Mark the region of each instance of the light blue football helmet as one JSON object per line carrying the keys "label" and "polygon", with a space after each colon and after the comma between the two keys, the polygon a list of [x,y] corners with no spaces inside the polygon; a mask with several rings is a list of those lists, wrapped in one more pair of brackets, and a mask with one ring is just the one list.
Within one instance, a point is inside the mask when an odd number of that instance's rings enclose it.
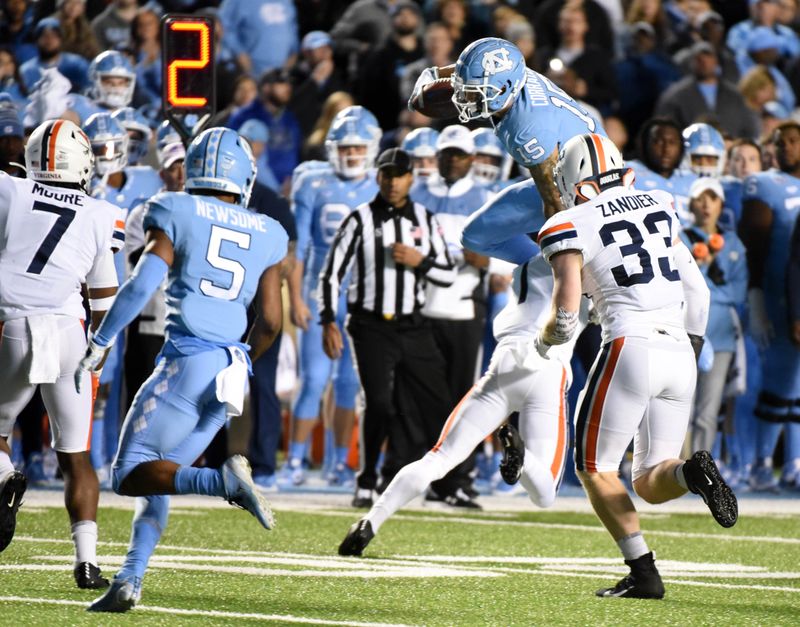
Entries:
{"label": "light blue football helmet", "polygon": [[208,190],[237,195],[242,206],[248,205],[256,175],[256,166],[254,157],[247,142],[231,129],[217,127],[206,130],[193,139],[187,150],[185,161],[186,171],[185,189],[189,191],[194,190]]}
{"label": "light blue football helmet", "polygon": [[429,176],[437,171],[437,167],[426,167],[426,165],[435,164],[435,161],[430,161],[436,157],[436,143],[440,133],[434,129],[427,127],[423,127],[415,129],[408,133],[401,144],[401,148],[408,153],[411,158],[414,176],[423,178]]}
{"label": "light blue football helmet", "polygon": [[383,132],[375,116],[369,110],[362,106],[358,105],[353,105],[343,109],[335,115],[331,125],[332,126],[339,120],[345,118],[357,118],[363,121],[370,129],[377,143],[379,143],[382,136]]}
{"label": "light blue football helmet", "polygon": [[113,112],[112,117],[119,122],[122,127],[127,131],[129,137],[128,154],[128,163],[131,165],[137,165],[147,154],[152,136],[152,132],[146,119],[143,115],[131,107],[123,107]]}
{"label": "light blue football helmet", "polygon": [[95,159],[95,170],[97,175],[101,176],[121,171],[128,164],[128,155],[129,137],[127,132],[113,115],[107,112],[100,112],[92,115],[87,119],[82,128],[90,141]]}
{"label": "light blue football helmet", "polygon": [[[479,128],[471,131],[475,146],[475,153],[476,157],[471,168],[471,174],[474,179],[483,184],[490,185],[500,180],[504,163],[508,155],[503,145],[492,130],[488,128]],[[495,163],[491,163],[478,159],[478,155],[491,157]]]}
{"label": "light blue football helmet", "polygon": [[[92,96],[95,101],[112,109],[128,106],[132,100],[136,81],[136,76],[133,66],[125,55],[118,51],[110,50],[101,53],[92,60],[88,70],[88,75],[92,85]],[[111,86],[104,84],[103,78],[121,78],[127,81],[124,86]]]}
{"label": "light blue football helmet", "polygon": [[463,123],[476,119],[489,118],[514,102],[525,84],[526,74],[525,60],[519,49],[512,43],[503,39],[490,37],[477,40],[464,49],[458,58],[452,77],[453,93],[452,100],[459,114],[459,120]]}
{"label": "light blue football helmet", "polygon": [[[375,136],[374,127],[368,117],[363,115],[359,117],[341,117],[337,115],[332,124],[326,138],[325,144],[328,160],[336,173],[345,178],[358,178],[366,174],[368,168],[372,166],[377,155],[378,141]],[[348,146],[366,146],[366,153],[361,155],[352,155],[342,156],[339,149]]]}
{"label": "light blue football helmet", "polygon": [[[682,166],[689,169],[699,176],[718,177],[723,176],[726,159],[726,150],[723,137],[715,128],[708,124],[702,123],[695,123],[685,128],[682,134],[684,143],[684,153]],[[716,157],[716,165],[695,163],[694,157],[704,157],[703,156]]]}

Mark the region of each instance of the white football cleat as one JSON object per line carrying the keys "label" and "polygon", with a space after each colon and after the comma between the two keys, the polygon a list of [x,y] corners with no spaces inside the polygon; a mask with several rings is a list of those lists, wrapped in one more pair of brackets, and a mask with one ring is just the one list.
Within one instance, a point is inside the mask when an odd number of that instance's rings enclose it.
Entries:
{"label": "white football cleat", "polygon": [[255,516],[265,529],[270,530],[275,526],[274,516],[267,500],[259,490],[253,481],[248,461],[240,454],[227,459],[222,468],[222,476],[228,502],[248,511]]}

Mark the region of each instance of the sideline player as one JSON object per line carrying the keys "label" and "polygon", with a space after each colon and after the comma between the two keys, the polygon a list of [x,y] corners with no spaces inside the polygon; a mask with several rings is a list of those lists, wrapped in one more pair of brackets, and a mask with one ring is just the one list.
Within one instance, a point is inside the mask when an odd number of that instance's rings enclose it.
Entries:
{"label": "sideline player", "polygon": [[611,140],[592,134],[575,137],[563,146],[554,175],[566,210],[549,219],[537,237],[543,253],[553,269],[554,285],[551,314],[536,340],[537,350],[543,356],[575,336],[582,291],[593,300],[601,323],[603,345],[578,401],[575,434],[577,471],[596,513],[617,543],[631,572],[613,587],[596,591],[602,597],[662,598],[665,591],[652,554],[642,535],[636,510],[618,474],[619,466],[632,439],[634,443],[632,476],[634,491],[648,503],[660,503],[680,497],[689,490],[702,496],[716,521],[725,528],[735,525],[738,514],[736,497],[721,477],[708,451],[697,451],[688,462],[678,459],[687,431],[696,379],[695,358],[700,350],[708,316],[709,290],[687,247],[679,240],[680,227],[669,194],[659,190],[640,192],[632,187],[633,175]]}
{"label": "sideline player", "polygon": [[[167,523],[170,494],[199,494],[220,497],[251,512],[267,530],[275,524],[268,503],[255,488],[246,459],[238,455],[227,460],[221,470],[191,467],[225,423],[227,416],[241,414],[250,361],[256,359],[271,345],[280,329],[282,313],[279,263],[287,253],[288,235],[275,220],[245,210],[255,178],[255,164],[247,143],[230,129],[215,128],[202,132],[189,146],[186,156],[186,192],[165,192],[148,201],[144,219],[146,247],[130,279],[123,285],[111,310],[93,338],[75,376],[97,369],[117,336],[145,306],[168,272],[166,340],[155,371],[140,389],[122,427],[119,450],[113,465],[112,485],[116,493],[138,497],[129,552],[109,591],[90,606],[90,611],[123,612],[132,608],[140,597],[142,579],[150,557]],[[260,312],[248,336],[249,347],[238,341],[246,331],[247,307],[257,293]]]}
{"label": "sideline player", "polygon": [[543,199],[547,218],[559,210],[561,205],[552,174],[560,145],[573,136],[589,132],[605,135],[602,125],[580,104],[546,77],[526,67],[524,56],[514,44],[502,39],[490,37],[477,40],[462,51],[455,65],[425,68],[418,80],[409,100],[409,106],[429,83],[441,78],[451,77],[454,92],[452,99],[462,123],[480,119],[489,119],[496,134],[508,152],[520,165],[529,169],[533,180],[525,182],[520,191],[519,203],[524,204],[531,199],[523,187],[536,185]]}
{"label": "sideline player", "polygon": [[[341,223],[354,208],[374,198],[378,188],[374,178],[367,175],[375,160],[378,142],[368,121],[362,116],[336,119],[327,135],[326,148],[331,170],[317,170],[299,180],[291,198],[298,229],[297,259],[291,279],[295,284],[291,306],[292,320],[302,332],[300,336],[300,359],[301,387],[293,409],[293,424],[285,476],[294,486],[305,482],[303,466],[308,441],[319,414],[321,401],[329,380],[333,378],[335,405],[333,421],[335,439],[335,462],[327,479],[334,485],[352,484],[354,476],[346,463],[353,428],[355,401],[360,387],[348,342],[341,357],[334,362],[325,355],[322,346],[322,327],[318,324],[317,293],[325,258]],[[339,325],[343,330],[346,311],[345,294],[343,289],[339,308],[340,314]]]}
{"label": "sideline player", "polygon": [[73,122],[55,119],[38,126],[29,138],[25,153],[28,179],[14,179],[0,172],[0,366],[0,481],[5,480],[0,495],[0,551],[8,545],[14,533],[16,513],[27,485],[24,476],[11,466],[7,440],[18,414],[30,400],[39,385],[51,424],[52,444],[65,480],[65,503],[70,518],[76,553],[74,575],[79,588],[103,588],[109,584],[102,576],[96,560],[98,481],[89,459],[93,381],[88,373],[81,373],[81,391],[75,392],[72,376],[86,346],[81,284],[87,284],[93,329],[97,327],[112,302],[117,283],[112,250],[122,246],[124,222],[120,209],[102,200],[93,199],[86,194],[93,172],[94,161],[89,139]]}

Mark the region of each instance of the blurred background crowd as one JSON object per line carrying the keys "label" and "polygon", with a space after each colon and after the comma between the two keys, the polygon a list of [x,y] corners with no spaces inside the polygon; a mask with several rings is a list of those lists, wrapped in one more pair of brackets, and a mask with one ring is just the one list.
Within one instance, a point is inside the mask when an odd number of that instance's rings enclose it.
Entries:
{"label": "blurred background crowd", "polygon": [[[687,451],[712,447],[731,484],[739,490],[800,492],[800,330],[792,303],[792,237],[800,199],[800,131],[797,98],[800,88],[800,21],[796,0],[365,0],[161,0],[0,0],[0,170],[20,177],[25,134],[46,118],[65,117],[82,125],[99,151],[94,192],[129,211],[126,251],[118,256],[121,279],[141,253],[141,204],[158,190],[182,190],[184,153],[180,138],[163,118],[160,17],[165,13],[199,14],[214,20],[216,53],[216,113],[210,125],[232,127],[249,141],[258,163],[258,182],[250,206],[280,219],[296,244],[287,276],[284,337],[254,367],[249,415],[234,421],[198,463],[217,466],[232,452],[249,455],[256,480],[265,490],[317,488],[352,490],[357,454],[358,383],[343,364],[330,364],[319,346],[311,249],[329,242],[350,207],[345,200],[298,212],[311,163],[328,162],[342,179],[352,179],[339,149],[362,140],[331,137],[335,116],[355,105],[370,112],[366,154],[372,158],[385,148],[401,145],[414,157],[417,195],[436,213],[465,215],[523,176],[489,130],[471,126],[466,135],[449,129],[457,120],[432,120],[405,107],[416,79],[427,66],[449,66],[474,39],[493,35],[515,43],[533,68],[594,112],[635,170],[638,187],[672,191],[690,245],[712,291],[712,312],[707,338],[713,349],[703,364]],[[104,368],[103,388],[95,409],[92,455],[97,472],[106,479],[122,417],[139,384],[148,376],[163,338],[163,303],[153,302],[120,343],[115,361]],[[510,267],[478,260],[454,238],[449,244],[477,278],[462,297],[472,301],[471,318],[479,328],[465,384],[459,357],[446,358],[451,389],[441,392],[454,406],[485,368],[492,349],[491,320],[508,300]],[[35,399],[19,420],[14,449],[15,461],[34,483],[50,483],[56,472],[40,400]],[[475,507],[478,492],[513,489],[497,481],[498,447],[488,441],[470,462],[458,498],[444,499],[454,507]],[[573,391],[578,391],[596,353],[599,333],[590,325],[575,354]],[[439,313],[436,318],[463,321],[461,312]],[[344,389],[339,399],[329,389],[331,379]]]}

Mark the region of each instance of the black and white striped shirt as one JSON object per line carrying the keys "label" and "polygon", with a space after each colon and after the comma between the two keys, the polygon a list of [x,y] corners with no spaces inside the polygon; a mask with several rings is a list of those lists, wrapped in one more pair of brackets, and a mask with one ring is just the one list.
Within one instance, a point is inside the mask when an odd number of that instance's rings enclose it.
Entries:
{"label": "black and white striped shirt", "polygon": [[[423,205],[408,200],[403,207],[394,208],[379,195],[373,201],[356,207],[340,225],[321,272],[318,295],[321,323],[335,321],[342,279],[353,268],[348,291],[348,310],[375,313],[389,319],[418,312],[424,302],[425,282],[446,287],[453,283],[456,273],[439,226],[434,217]],[[417,248],[425,257],[423,262],[416,268],[396,264],[392,257],[392,243],[400,243]]]}

